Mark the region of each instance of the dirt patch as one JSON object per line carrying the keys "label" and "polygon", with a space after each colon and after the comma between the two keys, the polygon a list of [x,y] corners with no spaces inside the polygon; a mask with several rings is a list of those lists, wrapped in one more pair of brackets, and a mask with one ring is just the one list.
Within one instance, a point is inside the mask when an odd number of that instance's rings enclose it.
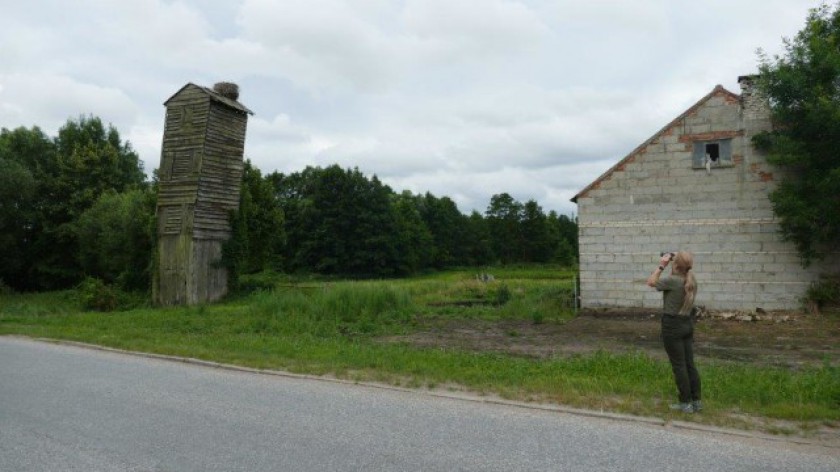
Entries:
{"label": "dirt patch", "polygon": [[[660,316],[649,312],[633,312],[602,311],[585,313],[567,321],[548,321],[538,324],[528,320],[504,320],[500,321],[433,319],[419,320],[420,330],[408,335],[383,338],[381,342],[397,342],[426,347],[449,348],[479,352],[495,352],[540,359],[547,359],[592,353],[600,350],[615,353],[644,353],[663,362],[667,359],[660,337]],[[840,315],[824,316],[790,313],[725,313],[713,315],[706,313],[695,324],[695,355],[700,360],[797,369],[810,366],[840,365]],[[728,421],[740,428],[786,436],[803,438],[833,449],[840,449],[840,425],[821,423],[809,424],[743,416],[733,413]]]}
{"label": "dirt patch", "polygon": [[[432,319],[420,320],[420,330],[408,335],[383,338],[382,342],[404,342],[415,346],[450,348],[487,352],[498,352],[537,358],[562,357],[601,350],[615,353],[644,352],[656,358],[665,358],[660,337],[660,317],[655,314],[640,312],[614,312],[588,312],[567,321],[548,321],[536,324],[530,320],[503,320],[499,321]],[[793,368],[823,364],[840,365],[840,317],[807,315],[786,313],[757,315],[729,314],[707,315],[696,322],[695,355],[700,359],[712,359]]]}

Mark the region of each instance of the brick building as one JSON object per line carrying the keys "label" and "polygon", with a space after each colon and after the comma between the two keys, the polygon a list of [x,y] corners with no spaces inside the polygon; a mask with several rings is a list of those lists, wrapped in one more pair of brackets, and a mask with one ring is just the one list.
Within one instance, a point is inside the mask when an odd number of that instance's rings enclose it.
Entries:
{"label": "brick building", "polygon": [[780,310],[801,308],[804,291],[823,273],[837,273],[840,269],[837,258],[803,268],[794,244],[782,241],[768,196],[776,184],[781,170],[768,164],[765,157],[751,146],[752,136],[771,127],[767,103],[752,91],[751,77],[739,77],[742,93],[738,95],[718,86],[571,199],[578,205],[580,254],[580,295],[583,308],[614,307],[655,309],[661,307],[661,295],[645,285],[645,281],[657,264],[662,251],[685,249],[695,254],[694,269],[699,285],[696,303],[714,310]]}

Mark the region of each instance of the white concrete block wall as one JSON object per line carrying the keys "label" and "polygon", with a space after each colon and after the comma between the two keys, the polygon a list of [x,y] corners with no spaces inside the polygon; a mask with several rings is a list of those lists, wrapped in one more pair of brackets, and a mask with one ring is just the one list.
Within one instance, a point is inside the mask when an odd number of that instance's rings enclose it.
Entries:
{"label": "white concrete block wall", "polygon": [[[578,196],[581,285],[581,299],[584,307],[621,307],[661,309],[662,296],[645,285],[646,279],[657,265],[661,251],[685,249],[694,253],[699,290],[696,302],[712,310],[800,309],[805,291],[821,272],[837,272],[840,268],[835,261],[831,268],[825,263],[803,268],[794,246],[781,240],[768,196],[779,177],[779,170],[771,167],[749,144],[752,134],[768,127],[769,121],[758,112],[744,117],[739,99],[720,88],[697,107],[676,121],[594,186]],[[706,170],[692,168],[692,141],[717,139],[732,136],[732,166]]]}

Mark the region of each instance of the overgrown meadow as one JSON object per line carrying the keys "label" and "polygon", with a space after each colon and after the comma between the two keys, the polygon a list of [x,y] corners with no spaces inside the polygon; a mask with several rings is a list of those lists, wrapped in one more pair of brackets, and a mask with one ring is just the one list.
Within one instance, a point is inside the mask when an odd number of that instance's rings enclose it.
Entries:
{"label": "overgrown meadow", "polygon": [[[453,271],[399,280],[358,281],[311,279],[263,273],[240,281],[246,291],[215,305],[155,309],[135,299],[133,308],[108,313],[81,309],[83,290],[20,295],[7,293],[0,300],[0,333],[84,342],[130,350],[189,357],[251,367],[383,383],[414,388],[444,388],[514,399],[661,417],[676,417],[666,409],[675,394],[668,362],[641,353],[617,354],[601,351],[594,354],[538,359],[498,353],[467,352],[454,348],[423,348],[404,343],[382,342],[383,338],[415,332],[435,320],[521,320],[540,325],[563,324],[574,316],[574,272],[548,266],[470,271]],[[722,363],[702,363],[706,410],[690,420],[729,426],[754,427],[745,417],[789,421],[807,429],[840,421],[840,369],[830,365],[796,370]]]}

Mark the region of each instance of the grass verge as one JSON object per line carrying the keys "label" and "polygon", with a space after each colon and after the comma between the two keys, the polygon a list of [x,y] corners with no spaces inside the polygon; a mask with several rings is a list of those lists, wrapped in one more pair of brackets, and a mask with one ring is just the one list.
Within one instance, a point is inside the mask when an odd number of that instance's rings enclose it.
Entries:
{"label": "grass verge", "polygon": [[[0,303],[0,333],[79,341],[123,349],[189,357],[251,367],[339,377],[352,380],[382,382],[406,387],[459,389],[516,400],[546,402],[639,415],[687,419],[666,409],[675,392],[668,363],[640,353],[616,354],[600,351],[594,354],[542,360],[499,354],[467,352],[449,349],[425,349],[407,345],[376,342],[379,336],[408,333],[425,317],[530,318],[539,323],[560,323],[571,314],[559,311],[567,280],[507,276],[493,284],[477,283],[466,274],[456,278],[449,275],[399,281],[307,283],[304,287],[292,283],[215,305],[161,309],[145,308],[107,313],[81,311],[72,292],[4,296]],[[730,427],[758,428],[777,433],[789,432],[792,423],[799,432],[840,423],[840,369],[831,365],[795,370],[720,362],[701,364],[706,410],[688,420]],[[510,292],[505,304],[494,303],[503,284]],[[487,304],[458,305],[461,300],[487,300]]]}

